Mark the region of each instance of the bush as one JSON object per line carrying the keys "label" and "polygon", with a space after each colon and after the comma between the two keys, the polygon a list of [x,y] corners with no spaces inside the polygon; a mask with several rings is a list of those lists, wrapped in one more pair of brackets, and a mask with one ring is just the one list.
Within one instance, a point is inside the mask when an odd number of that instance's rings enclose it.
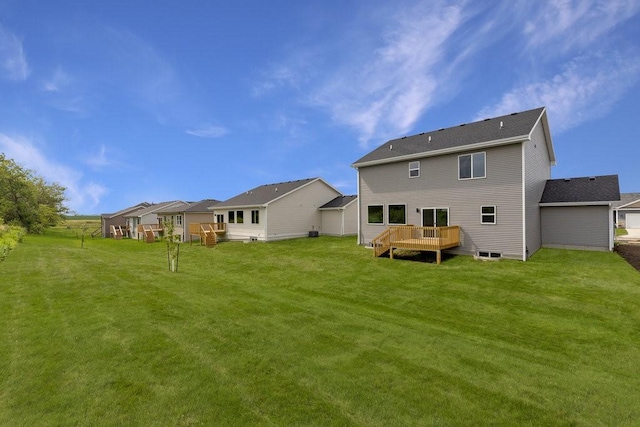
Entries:
{"label": "bush", "polygon": [[4,260],[8,254],[10,250],[14,249],[18,243],[22,242],[22,237],[26,234],[26,230],[24,228],[17,226],[12,226],[4,225],[0,224],[0,261]]}

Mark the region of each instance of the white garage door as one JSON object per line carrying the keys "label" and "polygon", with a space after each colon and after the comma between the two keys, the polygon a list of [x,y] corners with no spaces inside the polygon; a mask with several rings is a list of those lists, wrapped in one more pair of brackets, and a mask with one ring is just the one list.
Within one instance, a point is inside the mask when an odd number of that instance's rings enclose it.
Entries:
{"label": "white garage door", "polygon": [[626,224],[626,228],[635,228],[640,229],[640,213],[627,213],[625,216]]}

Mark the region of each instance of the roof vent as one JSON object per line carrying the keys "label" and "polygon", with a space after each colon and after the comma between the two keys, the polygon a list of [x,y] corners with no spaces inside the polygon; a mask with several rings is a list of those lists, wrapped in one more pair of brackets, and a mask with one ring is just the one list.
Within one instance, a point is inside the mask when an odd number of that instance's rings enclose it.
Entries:
{"label": "roof vent", "polygon": [[277,186],[276,188],[275,186],[275,192],[279,191],[278,190]]}
{"label": "roof vent", "polygon": [[589,178],[590,181],[595,181],[596,179],[596,177],[594,176],[592,176],[590,177]]}
{"label": "roof vent", "polygon": [[490,119],[491,118],[487,118],[482,121],[489,121]]}
{"label": "roof vent", "polygon": [[389,150],[393,150],[393,146],[391,143],[389,146]]}
{"label": "roof vent", "polygon": [[504,125],[503,121],[500,121],[499,127],[501,130],[504,126]]}
{"label": "roof vent", "polygon": [[513,116],[518,114],[516,111],[515,113],[512,113],[509,115]]}
{"label": "roof vent", "polygon": [[569,182],[572,180],[569,178],[565,178],[564,180],[565,182]]}
{"label": "roof vent", "polygon": [[443,131],[444,129],[445,128],[442,128],[438,129],[438,131]]}
{"label": "roof vent", "polygon": [[428,142],[431,143],[432,139],[432,138],[430,135],[428,138]]}
{"label": "roof vent", "polygon": [[461,127],[466,125],[464,123],[460,125]]}

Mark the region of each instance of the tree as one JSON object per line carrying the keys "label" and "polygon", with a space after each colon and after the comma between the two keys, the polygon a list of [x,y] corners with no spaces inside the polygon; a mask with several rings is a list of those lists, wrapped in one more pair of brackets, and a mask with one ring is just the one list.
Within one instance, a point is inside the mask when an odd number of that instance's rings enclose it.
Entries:
{"label": "tree", "polygon": [[19,225],[27,229],[31,233],[41,233],[45,228],[56,225],[63,219],[63,215],[68,212],[68,208],[64,205],[65,200],[64,187],[56,183],[48,183],[32,171],[23,168],[11,159],[7,159],[4,154],[0,154],[0,216],[6,223]]}

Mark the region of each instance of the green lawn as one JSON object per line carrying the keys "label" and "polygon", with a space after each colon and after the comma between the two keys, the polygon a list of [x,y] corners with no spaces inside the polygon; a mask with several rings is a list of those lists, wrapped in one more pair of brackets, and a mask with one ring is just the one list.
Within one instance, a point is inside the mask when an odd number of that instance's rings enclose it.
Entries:
{"label": "green lawn", "polygon": [[640,413],[640,274],[613,253],[541,250],[529,261],[478,262],[469,257],[452,257],[440,264],[374,258],[371,251],[357,246],[353,238],[319,238],[270,243],[223,243],[214,248],[181,245],[179,273],[168,272],[164,244],[86,238],[83,250],[74,230],[61,228],[40,236],[28,236],[0,265],[0,425],[369,425],[637,425]]}

